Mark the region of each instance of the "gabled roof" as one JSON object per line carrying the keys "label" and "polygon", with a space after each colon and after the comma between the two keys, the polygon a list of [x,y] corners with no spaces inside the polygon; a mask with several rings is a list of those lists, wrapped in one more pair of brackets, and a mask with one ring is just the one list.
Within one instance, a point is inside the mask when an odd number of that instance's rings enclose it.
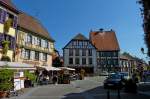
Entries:
{"label": "gabled roof", "polygon": [[88,40],[85,36],[80,33],[76,35],[72,40]]}
{"label": "gabled roof", "polygon": [[13,11],[17,13],[19,13],[18,9],[16,7],[12,2],[12,0],[0,0],[0,4],[4,6],[8,9]]}
{"label": "gabled roof", "polygon": [[37,35],[39,35],[53,42],[54,42],[54,41],[50,35],[49,35],[48,31],[44,28],[40,22],[41,21],[39,21],[33,17],[28,15],[24,13],[22,13],[18,15],[18,23],[19,27],[20,27],[27,30],[32,32],[36,34]]}
{"label": "gabled roof", "polygon": [[96,47],[98,51],[119,51],[120,50],[118,41],[114,31],[110,30],[112,31],[92,31],[90,34],[90,39],[93,45]]}

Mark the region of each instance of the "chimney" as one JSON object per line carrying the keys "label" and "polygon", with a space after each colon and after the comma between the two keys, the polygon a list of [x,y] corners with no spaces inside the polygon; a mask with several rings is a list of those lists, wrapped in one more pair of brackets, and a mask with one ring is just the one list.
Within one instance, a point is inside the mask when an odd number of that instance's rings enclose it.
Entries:
{"label": "chimney", "polygon": [[99,30],[100,32],[104,32],[102,31],[105,29],[101,28]]}

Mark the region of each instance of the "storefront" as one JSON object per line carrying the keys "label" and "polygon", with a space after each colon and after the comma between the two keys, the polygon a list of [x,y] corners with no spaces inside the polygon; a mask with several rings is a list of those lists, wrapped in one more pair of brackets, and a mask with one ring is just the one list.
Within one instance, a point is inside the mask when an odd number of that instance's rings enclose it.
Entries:
{"label": "storefront", "polygon": [[1,61],[0,64],[0,69],[5,69],[3,68],[8,69],[14,70],[14,90],[19,90],[23,88],[24,88],[24,82],[25,78],[24,75],[24,71],[27,70],[32,71],[32,72],[36,70],[37,69],[33,66],[28,64],[16,62],[5,62]]}

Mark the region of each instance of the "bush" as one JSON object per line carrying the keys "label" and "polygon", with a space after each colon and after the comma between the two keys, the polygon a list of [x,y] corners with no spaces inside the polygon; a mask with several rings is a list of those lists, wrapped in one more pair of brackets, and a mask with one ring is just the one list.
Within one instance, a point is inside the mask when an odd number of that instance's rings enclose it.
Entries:
{"label": "bush", "polygon": [[9,69],[1,69],[0,72],[0,91],[7,91],[11,89],[12,89],[13,85],[13,80],[12,82],[13,76],[13,71]]}
{"label": "bush", "polygon": [[36,80],[36,75],[32,73],[28,72],[30,71],[25,71],[24,74],[24,76],[29,78],[32,82],[35,82]]}
{"label": "bush", "polygon": [[9,56],[2,56],[1,61],[6,61],[10,62],[11,60]]}

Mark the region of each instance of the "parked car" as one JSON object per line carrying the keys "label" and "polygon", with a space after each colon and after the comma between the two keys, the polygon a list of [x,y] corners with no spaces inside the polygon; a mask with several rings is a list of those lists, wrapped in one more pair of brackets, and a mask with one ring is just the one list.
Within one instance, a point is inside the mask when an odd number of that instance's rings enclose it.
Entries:
{"label": "parked car", "polygon": [[104,88],[107,89],[118,89],[119,87],[119,89],[123,88],[122,77],[121,75],[116,73],[117,74],[112,74],[107,77],[104,81]]}
{"label": "parked car", "polygon": [[127,80],[131,79],[131,78],[128,72],[120,72],[119,74],[121,75],[123,79]]}
{"label": "parked car", "polygon": [[108,76],[110,74],[106,71],[102,71],[100,74],[100,76]]}

